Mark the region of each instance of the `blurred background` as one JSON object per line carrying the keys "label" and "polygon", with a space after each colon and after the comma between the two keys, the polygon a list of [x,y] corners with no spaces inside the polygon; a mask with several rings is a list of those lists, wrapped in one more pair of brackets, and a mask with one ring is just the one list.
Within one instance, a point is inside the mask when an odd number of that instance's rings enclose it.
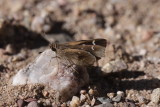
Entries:
{"label": "blurred background", "polygon": [[[0,70],[8,72],[8,78],[16,72],[9,72],[11,71],[15,71],[25,66],[30,62],[34,60],[37,55],[41,52],[48,48],[49,43],[54,42],[62,43],[64,42],[78,40],[84,40],[98,38],[104,38],[115,45],[117,47],[121,47],[121,50],[125,51],[127,54],[133,58],[132,61],[127,63],[131,71],[143,71],[154,78],[160,79],[160,8],[160,0],[0,0]],[[6,77],[0,80],[4,82],[4,81]],[[1,81],[0,86],[4,85]],[[2,72],[1,76],[4,74]]]}

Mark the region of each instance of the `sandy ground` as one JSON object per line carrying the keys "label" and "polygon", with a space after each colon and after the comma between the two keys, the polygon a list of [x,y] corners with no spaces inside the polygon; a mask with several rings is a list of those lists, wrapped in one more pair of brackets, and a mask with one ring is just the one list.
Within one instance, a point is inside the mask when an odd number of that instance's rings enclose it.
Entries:
{"label": "sandy ground", "polygon": [[84,87],[82,89],[75,97],[59,103],[58,105],[65,107],[70,104],[75,106],[76,101],[81,102],[76,105],[85,106],[105,105],[101,103],[111,104],[116,107],[136,107],[134,106],[143,107],[156,107],[160,106],[160,31],[160,12],[159,8],[160,4],[160,0],[100,0],[102,1],[96,0],[1,0],[0,3],[0,74],[0,106],[19,106],[19,107],[35,105],[36,106],[56,106],[55,102],[57,102],[55,98],[54,90],[46,86],[37,84],[33,85],[17,86],[15,87],[10,85],[12,77],[14,76],[19,69],[21,69],[31,62],[42,52],[47,49],[50,42],[57,42],[62,43],[68,41],[98,38],[105,38],[115,46],[116,50],[110,54],[107,54],[106,59],[109,58],[113,60],[119,59],[124,60],[128,67],[124,70],[119,70],[112,72],[110,72],[102,76],[97,74],[98,69],[89,68],[90,76],[90,83]]}

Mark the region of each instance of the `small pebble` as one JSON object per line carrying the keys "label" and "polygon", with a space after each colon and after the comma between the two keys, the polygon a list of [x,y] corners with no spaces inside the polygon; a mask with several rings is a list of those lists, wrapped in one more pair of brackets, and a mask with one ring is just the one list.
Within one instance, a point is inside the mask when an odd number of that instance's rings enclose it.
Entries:
{"label": "small pebble", "polygon": [[50,105],[51,103],[49,99],[46,99],[45,101],[46,105]]}
{"label": "small pebble", "polygon": [[126,102],[124,107],[136,107],[136,105],[134,103],[130,102]]}
{"label": "small pebble", "polygon": [[119,102],[121,100],[122,96],[120,95],[115,96],[117,97],[112,98],[112,101],[117,102]]}
{"label": "small pebble", "polygon": [[44,97],[47,97],[49,95],[48,91],[44,91],[43,94]]}
{"label": "small pebble", "polygon": [[88,93],[91,95],[94,95],[94,90],[92,89],[90,89]]}
{"label": "small pebble", "polygon": [[67,105],[68,104],[65,103],[61,104],[61,107],[67,107]]}
{"label": "small pebble", "polygon": [[115,95],[115,93],[107,93],[107,95],[109,98],[113,98]]}
{"label": "small pebble", "polygon": [[158,104],[160,101],[160,88],[156,88],[158,89],[154,89],[151,95],[151,102],[156,103],[154,104]]}
{"label": "small pebble", "polygon": [[101,104],[93,107],[114,107],[111,103],[107,102],[109,103]]}
{"label": "small pebble", "polygon": [[147,102],[147,100],[142,96],[137,96],[137,98],[140,104],[148,103]]}
{"label": "small pebble", "polygon": [[124,97],[124,92],[123,91],[119,91],[118,90],[117,95],[122,95],[120,96]]}
{"label": "small pebble", "polygon": [[91,106],[94,106],[96,101],[96,100],[93,96],[93,99],[91,101]]}
{"label": "small pebble", "polygon": [[15,52],[15,50],[13,46],[14,45],[8,44],[5,49],[6,53],[10,54],[14,54]]}
{"label": "small pebble", "polygon": [[81,94],[80,97],[80,102],[84,102],[85,101],[87,97],[85,95]]}
{"label": "small pebble", "polygon": [[145,30],[147,31],[143,31],[142,34],[142,39],[141,37],[143,43],[144,42],[145,42],[149,40],[153,37],[154,33],[153,31]]}
{"label": "small pebble", "polygon": [[37,101],[37,99],[33,98],[29,98],[24,101],[27,102]]}
{"label": "small pebble", "polygon": [[82,90],[81,89],[80,94],[86,94],[86,90]]}
{"label": "small pebble", "polygon": [[12,60],[13,62],[18,61],[22,61],[27,58],[26,57],[26,56],[22,54],[19,54],[15,56],[14,55]]}
{"label": "small pebble", "polygon": [[111,101],[111,99],[103,97],[98,97],[97,100],[104,104],[106,103],[110,103]]}
{"label": "small pebble", "polygon": [[72,99],[72,101],[70,103],[70,107],[78,107],[80,104],[80,100],[77,96],[73,96]]}
{"label": "small pebble", "polygon": [[30,102],[27,106],[28,107],[39,107],[37,102],[35,101]]}
{"label": "small pebble", "polygon": [[24,105],[24,100],[20,99],[17,101],[17,103],[18,107],[23,107]]}

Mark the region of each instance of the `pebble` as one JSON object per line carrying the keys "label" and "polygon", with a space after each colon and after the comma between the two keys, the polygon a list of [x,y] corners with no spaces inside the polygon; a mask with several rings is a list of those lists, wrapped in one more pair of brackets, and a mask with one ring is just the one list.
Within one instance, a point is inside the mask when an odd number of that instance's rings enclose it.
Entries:
{"label": "pebble", "polygon": [[136,105],[134,103],[130,102],[126,102],[124,106],[125,107],[136,107]]}
{"label": "pebble", "polygon": [[82,90],[81,89],[80,94],[86,94],[86,90]]}
{"label": "pebble", "polygon": [[68,104],[65,103],[61,104],[61,107],[67,107],[67,105]]}
{"label": "pebble", "polygon": [[127,69],[127,64],[122,60],[117,60],[113,61],[109,61],[111,62],[105,64],[102,68],[102,70],[104,73],[108,73],[115,72]]}
{"label": "pebble", "polygon": [[117,95],[122,95],[120,96],[124,97],[124,92],[122,91],[117,91]]}
{"label": "pebble", "polygon": [[49,95],[48,91],[44,91],[43,94],[44,97],[47,97]]}
{"label": "pebble", "polygon": [[80,97],[80,101],[83,102],[85,101],[87,97],[85,95],[81,94]]}
{"label": "pebble", "polygon": [[155,32],[147,30],[141,33],[144,33],[142,35],[142,39],[141,37],[142,42],[145,42],[149,40],[153,37],[154,33]]}
{"label": "pebble", "polygon": [[107,102],[109,103],[101,104],[93,107],[114,107],[111,103]]}
{"label": "pebble", "polygon": [[115,93],[107,93],[107,95],[109,98],[113,98],[115,95]]}
{"label": "pebble", "polygon": [[48,107],[51,103],[49,99],[46,99],[45,102],[47,106],[48,104]]}
{"label": "pebble", "polygon": [[140,49],[139,51],[139,55],[145,56],[147,54],[147,50],[145,49]]}
{"label": "pebble", "polygon": [[160,88],[155,88],[157,89],[154,89],[151,95],[151,102],[156,103],[154,104],[158,104],[160,101]]}
{"label": "pebble", "polygon": [[120,95],[115,96],[117,97],[112,98],[112,101],[117,102],[119,102],[121,100],[122,96]]}
{"label": "pebble", "polygon": [[77,96],[73,96],[72,99],[72,101],[70,103],[70,107],[78,107],[80,104],[80,100]]}
{"label": "pebble", "polygon": [[24,101],[27,102],[37,101],[37,99],[33,98],[29,98]]}
{"label": "pebble", "polygon": [[118,91],[117,94],[118,95],[114,97],[113,96],[112,101],[119,102],[122,98],[123,96],[124,98],[124,92],[122,91]]}
{"label": "pebble", "polygon": [[27,106],[28,107],[39,107],[37,102],[35,101],[30,102]]}
{"label": "pebble", "polygon": [[93,96],[93,99],[91,101],[91,106],[94,106],[96,101],[96,100]]}
{"label": "pebble", "polygon": [[22,60],[26,59],[26,55],[19,53],[21,54],[19,54],[15,56],[14,55],[12,60],[13,62],[18,61],[24,61]]}
{"label": "pebble", "polygon": [[85,105],[85,107],[92,107],[89,105]]}
{"label": "pebble", "polygon": [[147,100],[142,96],[137,96],[137,98],[140,104],[148,103],[147,102]]}
{"label": "pebble", "polygon": [[24,105],[24,100],[20,99],[17,101],[17,103],[18,107],[23,107]]}
{"label": "pebble", "polygon": [[10,54],[14,54],[15,52],[15,50],[13,46],[14,45],[8,44],[5,49],[6,53]]}
{"label": "pebble", "polygon": [[91,95],[95,94],[94,93],[94,90],[92,89],[91,89],[87,92]]}
{"label": "pebble", "polygon": [[111,99],[103,97],[99,97],[96,99],[102,103],[103,104],[112,102],[111,101]]}

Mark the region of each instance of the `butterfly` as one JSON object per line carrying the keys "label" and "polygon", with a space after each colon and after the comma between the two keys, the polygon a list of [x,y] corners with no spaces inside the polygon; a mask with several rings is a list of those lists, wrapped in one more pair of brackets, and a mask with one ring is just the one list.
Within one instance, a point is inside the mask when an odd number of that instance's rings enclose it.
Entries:
{"label": "butterfly", "polygon": [[68,42],[62,44],[58,44],[54,43],[50,44],[50,48],[56,53],[58,58],[63,62],[68,64],[72,64],[86,66],[92,65],[98,60],[102,57],[104,57],[105,53],[105,49],[107,45],[107,43],[108,43],[106,39],[93,39],[91,40],[82,40],[78,41]]}

